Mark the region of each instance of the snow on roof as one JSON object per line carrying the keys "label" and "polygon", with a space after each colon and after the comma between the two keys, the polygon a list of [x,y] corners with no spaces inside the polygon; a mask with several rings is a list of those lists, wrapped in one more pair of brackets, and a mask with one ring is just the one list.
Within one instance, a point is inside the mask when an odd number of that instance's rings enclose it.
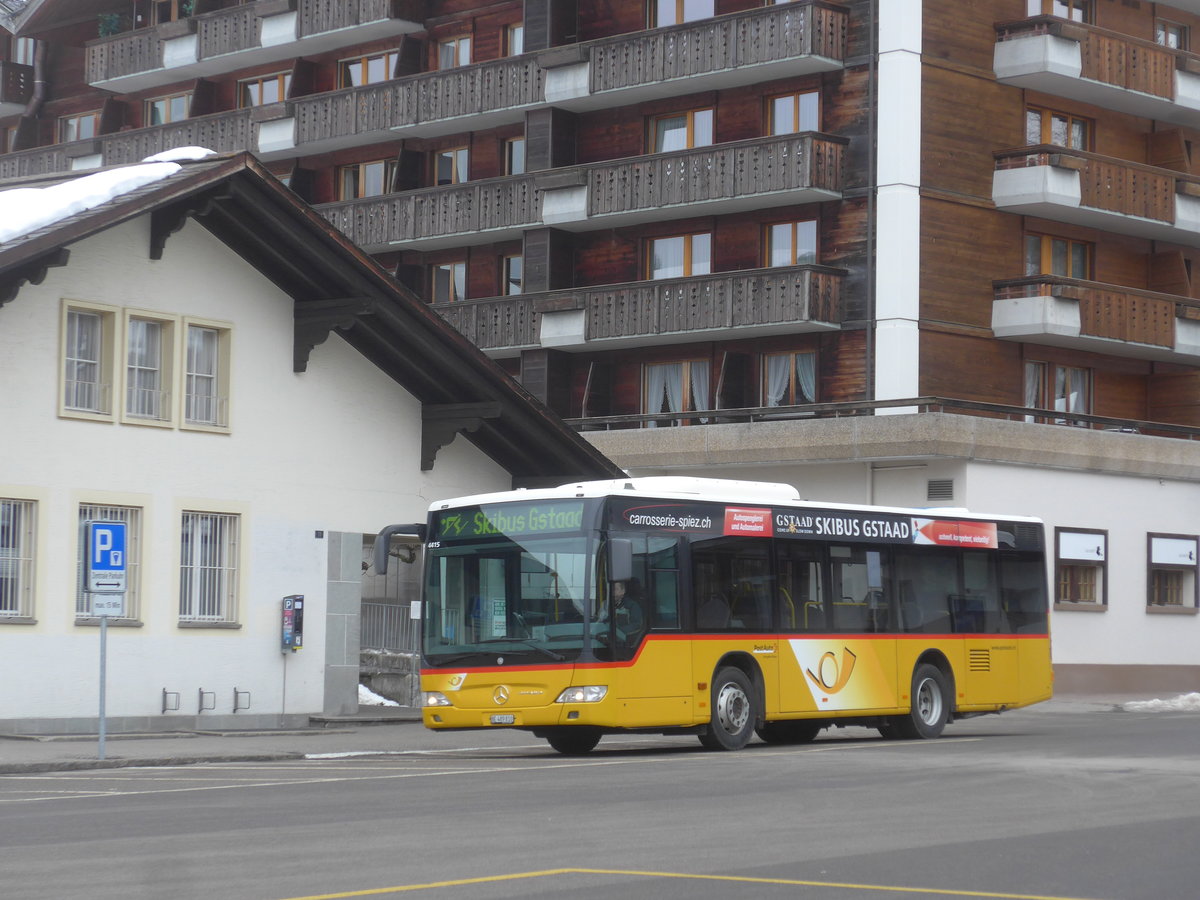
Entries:
{"label": "snow on roof", "polygon": [[181,170],[178,160],[187,161],[202,159],[215,154],[203,148],[187,147],[167,151],[147,158],[142,164],[102,171],[41,188],[17,188],[0,192],[0,245],[84,211],[92,209],[143,186],[167,178]]}

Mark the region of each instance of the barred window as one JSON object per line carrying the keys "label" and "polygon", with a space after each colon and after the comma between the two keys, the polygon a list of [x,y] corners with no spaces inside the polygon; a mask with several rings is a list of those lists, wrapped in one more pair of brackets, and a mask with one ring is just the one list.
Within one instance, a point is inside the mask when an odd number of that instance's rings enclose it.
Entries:
{"label": "barred window", "polygon": [[34,608],[33,586],[34,582],[36,505],[34,501],[11,499],[0,499],[0,622],[7,618],[32,617]]}
{"label": "barred window", "polygon": [[180,601],[179,614],[181,622],[233,623],[237,621],[237,593],[240,517],[235,514],[185,511],[182,516],[180,572]]}

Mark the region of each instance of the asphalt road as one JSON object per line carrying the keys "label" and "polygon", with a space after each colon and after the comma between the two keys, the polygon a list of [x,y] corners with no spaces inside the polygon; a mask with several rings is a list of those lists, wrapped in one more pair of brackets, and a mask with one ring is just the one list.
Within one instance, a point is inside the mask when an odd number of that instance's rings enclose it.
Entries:
{"label": "asphalt road", "polygon": [[1032,709],[957,723],[937,742],[885,742],[866,729],[828,730],[812,745],[784,749],[755,742],[739,753],[703,752],[694,738],[607,738],[588,757],[565,758],[520,732],[433,734],[413,725],[382,731],[396,746],[391,754],[293,761],[0,776],[0,895],[7,900],[174,898],[241,900],[418,895],[476,900],[540,897],[605,898],[705,898],[746,897],[860,900],[913,897],[1066,898],[1090,900],[1192,900],[1200,895],[1200,756],[1200,714],[1089,712],[1054,715]]}

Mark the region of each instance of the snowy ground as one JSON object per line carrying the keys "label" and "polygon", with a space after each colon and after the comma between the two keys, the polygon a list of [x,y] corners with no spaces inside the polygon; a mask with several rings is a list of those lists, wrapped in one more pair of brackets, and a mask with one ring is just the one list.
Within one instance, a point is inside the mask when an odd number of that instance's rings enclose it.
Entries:
{"label": "snowy ground", "polygon": [[360,706],[400,706],[397,702],[391,700],[374,693],[366,687],[360,684],[358,688],[358,702]]}
{"label": "snowy ground", "polygon": [[1143,701],[1131,701],[1123,704],[1122,708],[1127,711],[1200,711],[1200,693],[1193,692],[1187,694],[1183,694],[1170,699],[1155,699]]}

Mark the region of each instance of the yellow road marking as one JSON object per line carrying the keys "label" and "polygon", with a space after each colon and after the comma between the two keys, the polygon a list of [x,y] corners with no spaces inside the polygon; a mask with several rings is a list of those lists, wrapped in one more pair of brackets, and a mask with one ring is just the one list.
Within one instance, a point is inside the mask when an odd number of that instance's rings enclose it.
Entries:
{"label": "yellow road marking", "polygon": [[642,878],[669,878],[732,883],[833,888],[837,889],[931,896],[970,898],[989,898],[993,900],[1090,900],[1088,898],[966,890],[940,889],[892,885],[862,884],[794,879],[712,875],[631,870],[578,868],[564,868],[463,879],[289,898],[286,900],[339,900],[388,894],[527,879],[580,874],[628,876]]}

